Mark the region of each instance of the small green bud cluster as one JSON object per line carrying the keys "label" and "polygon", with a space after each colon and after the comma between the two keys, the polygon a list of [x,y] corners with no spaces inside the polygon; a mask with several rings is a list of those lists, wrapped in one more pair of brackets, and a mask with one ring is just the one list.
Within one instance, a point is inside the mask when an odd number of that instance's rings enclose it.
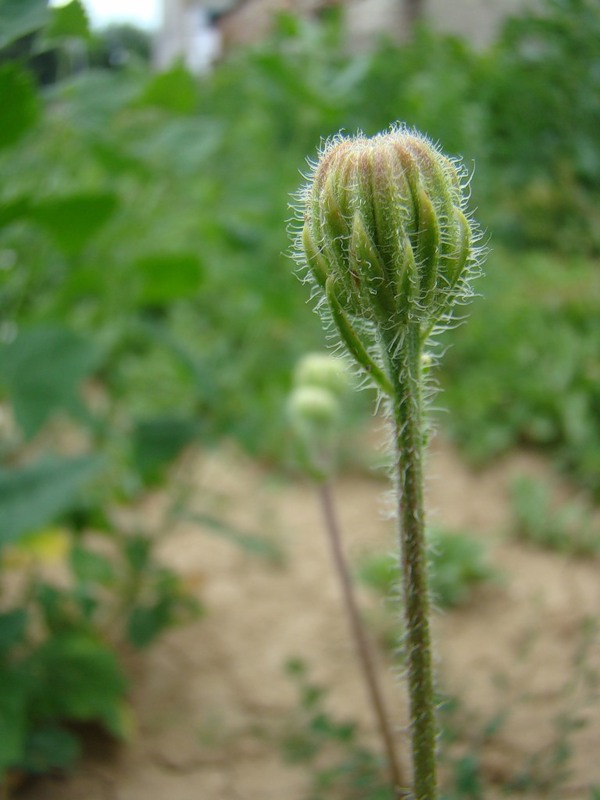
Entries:
{"label": "small green bud cluster", "polygon": [[294,374],[294,387],[288,400],[287,409],[290,422],[302,448],[302,459],[307,470],[316,478],[322,479],[331,473],[333,466],[336,436],[342,415],[341,399],[349,385],[349,377],[343,360],[330,355],[312,352],[299,361]]}
{"label": "small green bud cluster", "polygon": [[379,343],[398,337],[406,326],[418,324],[423,342],[436,326],[450,318],[455,301],[465,294],[466,280],[477,261],[474,224],[465,216],[465,172],[424,137],[401,127],[373,137],[337,138],[326,145],[300,197],[302,228],[297,239],[298,261],[307,268],[320,296],[324,298],[342,340],[356,359],[385,390],[389,383],[369,355],[370,344],[361,337],[365,329],[370,329]]}

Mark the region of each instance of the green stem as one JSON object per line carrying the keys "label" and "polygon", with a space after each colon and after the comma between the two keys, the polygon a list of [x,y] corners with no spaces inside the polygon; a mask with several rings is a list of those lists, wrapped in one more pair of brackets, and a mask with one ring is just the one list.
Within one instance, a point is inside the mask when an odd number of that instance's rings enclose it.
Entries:
{"label": "green stem", "polygon": [[428,585],[423,479],[423,409],[421,363],[422,343],[418,324],[406,327],[404,340],[394,360],[394,413],[399,512],[399,529],[402,569],[408,683],[410,706],[414,793],[415,800],[434,800],[437,796],[436,763],[436,729],[430,634],[430,609]]}
{"label": "green stem", "polygon": [[390,778],[396,800],[408,800],[407,783],[395,747],[393,729],[387,714],[383,697],[378,681],[372,652],[359,610],[342,545],[341,535],[330,488],[326,482],[319,486],[321,503],[334,566],[339,579],[345,608],[368,695],[387,759]]}

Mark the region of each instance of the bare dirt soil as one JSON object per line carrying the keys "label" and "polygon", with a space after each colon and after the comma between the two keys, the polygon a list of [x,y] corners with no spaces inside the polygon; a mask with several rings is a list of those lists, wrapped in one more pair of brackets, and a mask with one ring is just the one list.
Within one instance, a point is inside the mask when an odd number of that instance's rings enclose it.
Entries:
{"label": "bare dirt soil", "polygon": [[[291,656],[304,660],[311,670],[311,679],[329,689],[327,704],[332,715],[355,720],[374,747],[373,724],[356,665],[324,536],[318,503],[312,485],[283,478],[226,448],[216,452],[189,455],[183,468],[197,487],[197,506],[240,529],[265,535],[280,547],[285,557],[281,565],[253,556],[196,524],[180,523],[164,541],[163,559],[181,572],[207,609],[199,621],[172,631],[144,655],[132,658],[131,700],[137,723],[129,745],[94,744],[80,769],[73,776],[48,778],[28,786],[21,795],[24,800],[304,800],[310,778],[306,766],[289,765],[281,756],[280,735],[298,707],[297,691],[282,666]],[[431,515],[446,529],[469,531],[488,543],[491,561],[502,579],[478,590],[466,607],[436,614],[434,629],[438,681],[443,692],[461,699],[456,719],[462,734],[452,751],[456,755],[477,749],[489,786],[499,786],[522,769],[542,777],[551,774],[562,729],[573,719],[579,720],[569,740],[572,750],[566,762],[571,773],[558,797],[590,800],[590,786],[600,783],[600,715],[590,687],[594,671],[600,669],[600,647],[586,622],[596,617],[600,606],[599,564],[537,550],[509,540],[508,484],[516,474],[546,475],[546,466],[529,455],[514,455],[486,470],[470,471],[446,441],[437,437],[428,461],[428,503]],[[355,564],[366,554],[395,549],[394,523],[385,515],[386,482],[363,475],[346,475],[336,483],[335,492],[350,561]],[[392,715],[397,722],[399,749],[407,753],[404,687],[388,653],[378,649],[378,668]],[[377,623],[386,613],[372,593],[360,588],[360,598],[367,617]],[[166,499],[157,494],[140,511],[148,520],[159,513]],[[528,790],[527,798],[555,798],[551,787]],[[498,723],[486,738],[481,732],[493,719]],[[502,796],[492,788],[486,791],[486,800]]]}

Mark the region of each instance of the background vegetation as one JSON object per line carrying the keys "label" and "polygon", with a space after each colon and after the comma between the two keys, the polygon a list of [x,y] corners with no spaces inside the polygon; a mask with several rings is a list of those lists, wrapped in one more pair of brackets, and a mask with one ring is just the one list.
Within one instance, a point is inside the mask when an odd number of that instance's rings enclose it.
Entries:
{"label": "background vegetation", "polygon": [[[398,119],[421,129],[474,170],[472,203],[490,239],[491,253],[468,324],[454,333],[443,363],[441,423],[472,459],[487,459],[522,443],[542,448],[592,494],[600,496],[600,15],[597,0],[544,0],[539,11],[508,20],[494,44],[479,52],[462,40],[421,29],[403,46],[384,41],[372,52],[355,57],[345,52],[342,23],[336,14],[316,25],[282,15],[270,40],[230,56],[200,81],[178,64],[158,75],[148,67],[146,43],[135,32],[92,36],[78,0],[50,12],[43,0],[5,0],[0,6],[0,451],[0,542],[2,605],[0,620],[0,740],[11,742],[0,755],[0,771],[20,765],[34,771],[68,763],[76,756],[76,737],[61,724],[65,719],[96,720],[117,735],[126,735],[125,680],[114,635],[107,640],[102,624],[116,612],[123,641],[142,647],[167,626],[195,609],[174,576],[154,563],[149,532],[125,530],[114,512],[164,481],[167,467],[188,444],[233,438],[252,453],[282,463],[286,457],[283,410],[295,362],[306,350],[324,347],[323,334],[286,257],[288,204],[308,155],[339,129],[373,134]],[[69,588],[59,589],[39,575],[40,553],[62,547],[69,555]],[[82,686],[49,695],[44,689],[70,666],[79,675],[81,664],[92,664],[103,695]]]}

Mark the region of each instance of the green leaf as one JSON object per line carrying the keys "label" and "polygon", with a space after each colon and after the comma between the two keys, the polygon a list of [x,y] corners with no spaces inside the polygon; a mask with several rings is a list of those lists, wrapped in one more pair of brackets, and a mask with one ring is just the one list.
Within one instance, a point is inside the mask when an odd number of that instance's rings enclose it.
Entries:
{"label": "green leaf", "polygon": [[22,641],[26,630],[27,622],[27,612],[22,607],[14,610],[0,614],[0,655],[2,656],[15,645]]}
{"label": "green leaf", "polygon": [[33,599],[40,613],[41,618],[49,636],[55,635],[63,632],[67,629],[71,630],[75,622],[74,609],[70,592],[60,589],[46,582],[38,581],[35,587]]}
{"label": "green leaf", "polygon": [[76,504],[82,487],[98,473],[103,464],[103,460],[100,456],[94,455],[69,459],[55,458],[46,458],[30,466],[12,470],[0,469],[0,545],[10,542],[31,531],[49,525],[56,517]]}
{"label": "green leaf", "polygon": [[37,686],[36,709],[41,716],[70,720],[100,722],[110,733],[122,738],[127,732],[123,729],[122,702],[127,683],[116,656],[108,646],[90,634],[77,631],[68,631],[53,637],[42,645],[35,654],[35,666],[39,678]]}
{"label": "green leaf", "polygon": [[116,211],[118,204],[116,194],[109,192],[83,192],[63,197],[55,198],[39,202],[31,208],[31,217],[48,231],[59,248],[67,254],[74,254],[80,251],[100,230]]}
{"label": "green leaf", "polygon": [[283,554],[281,549],[276,543],[265,537],[238,531],[225,523],[209,514],[201,513],[191,513],[181,512],[181,518],[202,525],[207,532],[230,541],[250,554],[266,558],[276,563],[281,563],[283,559]]}
{"label": "green leaf", "polygon": [[15,63],[8,63],[0,66],[0,96],[3,100],[0,104],[0,149],[14,144],[31,128],[38,118],[39,110],[39,103],[33,80],[30,74]]}
{"label": "green leaf", "polygon": [[0,383],[6,386],[14,408],[16,418],[27,438],[35,435],[45,422],[58,410],[66,410],[77,416],[81,414],[84,408],[79,393],[81,383],[99,363],[99,352],[93,344],[65,327],[57,325],[40,325],[27,329],[23,329],[14,341],[0,348]]}
{"label": "green leaf", "polygon": [[169,70],[154,77],[147,86],[139,102],[143,105],[158,107],[175,114],[186,115],[191,115],[197,110],[200,98],[198,82],[182,63],[178,63]]}
{"label": "green leaf", "polygon": [[139,534],[126,539],[124,546],[124,550],[127,561],[129,567],[136,575],[141,573],[149,564],[151,553],[151,541],[144,535]]}
{"label": "green leaf", "polygon": [[129,640],[135,647],[141,649],[148,646],[157,636],[171,624],[171,604],[162,599],[158,602],[151,605],[134,607],[131,612],[127,628]]}
{"label": "green leaf", "polygon": [[197,618],[202,612],[202,606],[195,598],[184,590],[177,575],[168,569],[159,569],[154,572],[153,579],[145,588],[144,594],[153,596],[153,600],[146,600],[133,607],[129,616],[127,627],[127,631],[130,642],[136,647],[141,649],[147,646],[163,631],[181,622]]}
{"label": "green leaf", "polygon": [[0,0],[0,49],[26,35],[43,27],[47,19],[48,13],[47,0]]}
{"label": "green leaf", "polygon": [[0,780],[5,769],[19,764],[23,758],[26,733],[26,715],[29,686],[29,677],[23,671],[7,667],[0,667],[0,741],[2,745],[0,749]]}
{"label": "green leaf", "polygon": [[26,739],[25,750],[23,760],[20,765],[28,774],[39,775],[45,774],[54,769],[67,769],[73,767],[75,763],[81,754],[81,748],[75,735],[56,724],[47,723],[31,730]]}
{"label": "green leaf", "polygon": [[109,559],[79,545],[75,545],[71,551],[71,566],[76,579],[78,582],[86,584],[99,584],[108,586],[114,583],[115,579],[115,571],[113,565]]}
{"label": "green leaf", "polygon": [[170,254],[166,253],[149,256],[139,260],[136,264],[136,273],[140,275],[142,280],[141,301],[146,304],[161,305],[166,304],[174,300],[193,297],[198,291],[201,282],[202,272],[200,261],[195,254],[181,253]]}
{"label": "green leaf", "polygon": [[68,4],[53,8],[50,22],[46,31],[46,35],[48,39],[87,39],[91,38],[88,19],[84,8],[79,0],[72,0]]}
{"label": "green leaf", "polygon": [[198,434],[199,428],[198,422],[193,418],[170,416],[166,416],[138,421],[133,432],[133,455],[136,467],[146,481],[153,481],[160,477],[161,469],[180,453],[183,448],[195,439]]}
{"label": "green leaf", "polygon": [[0,228],[4,227],[21,218],[29,214],[30,206],[29,197],[17,197],[16,199],[6,202],[0,202]]}

